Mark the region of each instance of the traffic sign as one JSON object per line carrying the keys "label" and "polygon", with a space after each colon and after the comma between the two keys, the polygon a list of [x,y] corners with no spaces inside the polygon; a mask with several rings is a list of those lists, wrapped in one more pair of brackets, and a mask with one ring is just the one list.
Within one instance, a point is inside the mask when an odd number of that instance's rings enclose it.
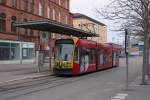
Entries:
{"label": "traffic sign", "polygon": [[40,32],[40,40],[43,41],[47,41],[49,36],[48,32]]}

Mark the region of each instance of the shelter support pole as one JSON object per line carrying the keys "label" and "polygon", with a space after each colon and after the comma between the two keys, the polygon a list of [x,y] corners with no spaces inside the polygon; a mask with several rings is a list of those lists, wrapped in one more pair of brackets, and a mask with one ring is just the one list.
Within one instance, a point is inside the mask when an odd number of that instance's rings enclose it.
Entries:
{"label": "shelter support pole", "polygon": [[147,65],[148,69],[148,77],[150,80],[150,33],[149,35],[148,39],[149,37],[148,44],[148,53],[147,57],[148,61],[148,67]]}
{"label": "shelter support pole", "polygon": [[49,70],[52,70],[52,66],[51,62],[52,58],[51,56],[52,56],[51,43],[51,34],[52,33],[48,32],[48,39],[49,51]]}

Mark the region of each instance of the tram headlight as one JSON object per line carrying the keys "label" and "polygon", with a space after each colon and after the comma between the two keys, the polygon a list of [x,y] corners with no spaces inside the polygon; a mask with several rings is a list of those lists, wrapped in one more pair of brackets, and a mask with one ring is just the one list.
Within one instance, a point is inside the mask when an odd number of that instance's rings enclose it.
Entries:
{"label": "tram headlight", "polygon": [[65,61],[63,64],[64,68],[71,68],[71,62],[69,61]]}

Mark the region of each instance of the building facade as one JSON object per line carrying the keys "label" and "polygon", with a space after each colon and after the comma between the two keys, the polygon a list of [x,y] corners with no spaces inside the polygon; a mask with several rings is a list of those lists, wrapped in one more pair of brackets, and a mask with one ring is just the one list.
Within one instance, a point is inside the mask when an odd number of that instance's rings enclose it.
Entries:
{"label": "building facade", "polygon": [[[34,62],[35,60],[35,55],[37,50],[44,50],[49,47],[47,42],[41,42],[40,39],[39,31],[35,30],[19,28],[13,26],[14,23],[18,21],[22,21],[41,20],[52,20],[65,24],[73,26],[72,19],[72,15],[69,10],[69,0],[0,0],[0,64],[16,63],[29,62]],[[55,39],[60,38],[62,38],[62,36],[55,33],[52,33],[50,42],[52,46],[53,47]]]}
{"label": "building facade", "polygon": [[107,29],[106,25],[102,23],[87,16],[79,13],[75,13],[74,15],[73,13],[73,26],[76,28],[82,29],[82,30],[98,34],[100,36],[98,37],[92,37],[91,39],[91,37],[87,39],[92,40],[100,43],[104,43],[107,42]]}

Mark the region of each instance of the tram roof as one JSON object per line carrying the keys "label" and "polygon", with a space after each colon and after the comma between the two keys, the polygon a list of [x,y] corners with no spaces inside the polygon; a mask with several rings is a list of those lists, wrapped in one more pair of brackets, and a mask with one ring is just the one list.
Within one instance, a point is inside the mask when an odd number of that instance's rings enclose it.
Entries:
{"label": "tram roof", "polygon": [[20,22],[15,23],[14,25],[17,27],[26,28],[35,30],[44,31],[55,33],[61,34],[63,35],[67,35],[79,37],[98,37],[98,34],[96,34],[89,32],[79,29],[73,27],[66,24],[64,24],[51,20],[33,20],[35,21]]}
{"label": "tram roof", "polygon": [[83,39],[78,39],[78,41],[76,45],[80,46],[81,47],[94,48],[98,47],[97,46],[97,43],[94,41]]}
{"label": "tram roof", "polygon": [[105,43],[112,46],[115,48],[122,48],[121,45],[113,43]]}

